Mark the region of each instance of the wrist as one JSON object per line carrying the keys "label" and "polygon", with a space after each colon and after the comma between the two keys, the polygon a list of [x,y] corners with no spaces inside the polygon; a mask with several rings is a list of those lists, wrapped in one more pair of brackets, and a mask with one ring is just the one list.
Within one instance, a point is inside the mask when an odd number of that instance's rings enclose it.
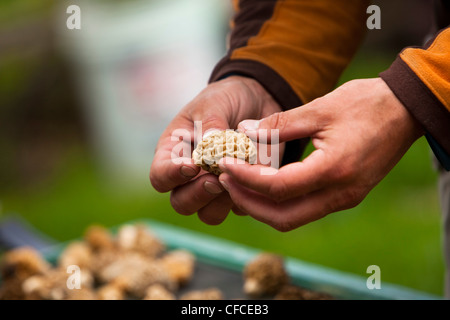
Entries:
{"label": "wrist", "polygon": [[419,122],[413,116],[401,102],[396,96],[386,83],[380,78],[376,78],[378,91],[380,89],[380,95],[382,98],[382,103],[389,107],[389,109],[396,120],[404,127],[406,135],[411,138],[413,142],[425,134],[425,132],[423,128]]}
{"label": "wrist", "polygon": [[274,100],[272,96],[259,81],[251,77],[233,74],[215,83],[217,84],[224,85],[228,92],[233,92],[233,97],[236,93],[240,101],[246,101],[246,107],[249,108],[253,107],[259,110],[259,117],[263,117],[273,113],[282,111],[281,106]]}
{"label": "wrist", "polygon": [[266,96],[270,96],[270,95],[267,91],[258,81],[253,78],[241,75],[233,74],[219,81],[222,82],[229,83],[233,83],[239,85],[243,86],[242,87],[247,89],[255,94],[255,96],[259,96],[261,95]]}
{"label": "wrist", "polygon": [[[243,86],[247,88],[253,95],[254,100],[259,100],[263,104],[267,103],[279,105],[274,99],[270,92],[257,80],[251,77],[241,76],[235,75],[237,76],[232,76],[229,78],[235,78],[234,80],[238,82]],[[282,110],[280,106],[280,111]]]}

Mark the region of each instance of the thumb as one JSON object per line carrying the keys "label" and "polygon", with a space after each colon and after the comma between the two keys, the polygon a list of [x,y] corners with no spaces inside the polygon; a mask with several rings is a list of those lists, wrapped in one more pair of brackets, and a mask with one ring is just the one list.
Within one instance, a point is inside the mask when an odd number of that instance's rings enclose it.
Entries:
{"label": "thumb", "polygon": [[311,103],[306,105],[282,112],[275,113],[267,117],[260,120],[245,120],[240,122],[238,126],[238,130],[247,134],[251,139],[256,139],[264,134],[270,142],[270,137],[273,136],[273,132],[268,132],[268,130],[278,130],[279,142],[283,142],[311,136],[318,132],[320,128],[318,124],[318,113]]}
{"label": "thumb", "polygon": [[229,129],[229,125],[227,119],[217,116],[206,116],[204,117],[200,117],[194,120],[194,127],[196,130],[196,132],[201,135],[195,137],[198,143],[199,142],[215,131],[220,131],[224,130]]}

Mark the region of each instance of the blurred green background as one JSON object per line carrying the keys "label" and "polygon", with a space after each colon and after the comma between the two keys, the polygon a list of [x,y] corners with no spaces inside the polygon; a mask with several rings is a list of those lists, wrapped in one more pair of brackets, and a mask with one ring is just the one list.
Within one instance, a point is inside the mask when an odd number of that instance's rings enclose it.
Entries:
{"label": "blurred green background", "polygon": [[[0,4],[0,149],[0,201],[2,214],[15,213],[22,215],[34,226],[55,239],[63,241],[79,237],[87,226],[94,223],[112,226],[139,218],[149,218],[213,235],[251,246],[365,276],[367,266],[375,264],[381,267],[382,280],[441,295],[443,291],[444,267],[441,242],[441,226],[437,187],[437,175],[432,166],[429,147],[423,138],[417,141],[391,173],[378,185],[358,207],[331,215],[321,220],[287,233],[281,233],[252,219],[231,214],[221,226],[206,226],[195,215],[187,217],[179,215],[170,207],[169,194],[160,194],[153,190],[147,178],[151,160],[139,179],[133,180],[133,186],[112,182],[103,169],[91,139],[88,122],[80,106],[82,101],[74,83],[70,62],[56,50],[52,24],[49,18],[54,14],[53,1],[3,0]],[[402,47],[419,44],[428,31],[431,23],[427,17],[430,11],[427,1],[379,1],[382,11],[382,30],[369,31],[360,51],[342,76],[340,83],[357,78],[375,77],[381,71],[387,68]],[[410,10],[402,10],[407,2]],[[398,20],[400,9],[403,16]]]}

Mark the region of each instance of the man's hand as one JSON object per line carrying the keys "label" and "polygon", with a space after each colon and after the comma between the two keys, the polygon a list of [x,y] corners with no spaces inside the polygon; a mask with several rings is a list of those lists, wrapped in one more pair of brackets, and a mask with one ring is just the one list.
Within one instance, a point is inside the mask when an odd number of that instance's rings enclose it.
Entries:
{"label": "man's hand", "polygon": [[360,203],[368,193],[397,163],[415,140],[424,134],[419,126],[382,80],[378,79],[356,80],[347,83],[327,95],[301,107],[284,112],[274,114],[260,121],[245,120],[237,128],[252,137],[256,137],[260,129],[279,129],[280,142],[311,136],[315,149],[304,161],[283,166],[274,175],[260,175],[261,165],[235,164],[223,160],[221,167],[224,172],[218,179],[228,191],[235,205],[242,211],[280,231],[288,231],[323,217],[330,213],[353,207]]}
{"label": "man's hand", "polygon": [[205,172],[195,165],[190,157],[185,159],[184,163],[175,164],[171,157],[175,152],[175,146],[181,142],[172,140],[172,133],[178,129],[184,129],[191,133],[192,141],[190,141],[192,148],[194,143],[194,121],[201,121],[203,133],[211,129],[223,130],[228,128],[235,129],[240,121],[247,119],[259,119],[281,111],[280,107],[258,82],[249,78],[238,76],[231,76],[225,79],[209,85],[192,101],[184,107],[169,125],[161,136],[156,149],[150,172],[150,179],[153,186],[158,192],[166,192],[171,191],[171,204],[178,213],[188,215],[197,212],[200,219],[204,222],[210,224],[218,224],[222,222],[232,208],[235,213],[242,214],[237,208],[233,208],[233,204],[228,193],[224,191],[216,176]]}

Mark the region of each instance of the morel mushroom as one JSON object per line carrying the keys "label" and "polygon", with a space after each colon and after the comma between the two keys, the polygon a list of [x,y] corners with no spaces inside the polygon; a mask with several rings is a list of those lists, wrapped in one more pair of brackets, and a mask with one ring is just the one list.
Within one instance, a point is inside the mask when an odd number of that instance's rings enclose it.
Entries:
{"label": "morel mushroom", "polygon": [[225,299],[223,294],[219,289],[215,288],[207,288],[209,289],[197,290],[193,290],[188,292],[184,294],[180,297],[180,300],[221,300]]}
{"label": "morel mushroom", "polygon": [[24,299],[25,295],[22,286],[23,284],[30,276],[41,275],[47,272],[51,269],[51,265],[45,261],[41,255],[35,249],[28,247],[22,247],[20,248],[14,249],[6,253],[2,258],[0,265],[0,272],[3,284],[0,289],[0,299],[9,300]]}
{"label": "morel mushroom", "polygon": [[168,272],[163,268],[161,264],[151,259],[140,254],[132,252],[126,255],[123,255],[121,259],[115,261],[101,270],[99,277],[101,282],[106,283],[113,281],[120,281],[124,286],[127,293],[137,298],[141,298],[145,296],[147,288],[151,285],[158,283],[164,286],[170,290],[174,290],[178,287],[169,276]]}
{"label": "morel mushroom", "polygon": [[300,287],[292,285],[286,285],[278,292],[274,298],[276,300],[329,300],[334,299],[330,295],[320,292],[310,290]]}
{"label": "morel mushroom", "polygon": [[175,300],[176,298],[174,294],[166,288],[163,286],[159,284],[154,284],[150,286],[149,286],[146,291],[146,295],[144,296],[143,300]]}
{"label": "morel mushroom", "polygon": [[189,282],[193,276],[195,263],[195,259],[194,255],[186,250],[180,250],[172,250],[166,254],[159,260],[162,265],[167,271],[172,280],[182,286]]}
{"label": "morel mushroom", "polygon": [[276,294],[282,287],[288,283],[289,279],[288,275],[284,267],[283,259],[278,255],[267,253],[262,253],[246,265],[244,269],[244,291],[248,296],[258,297]]}
{"label": "morel mushroom", "polygon": [[50,270],[44,274],[40,275],[35,275],[30,277],[24,281],[22,287],[25,294],[25,299],[35,300],[37,299],[42,300],[85,300],[96,299],[92,288],[93,284],[93,279],[90,273],[85,270],[80,273],[81,278],[80,281],[80,288],[75,288],[71,289],[67,286],[68,274],[63,268],[56,268]]}
{"label": "morel mushroom", "polygon": [[69,244],[64,250],[61,254],[58,260],[58,266],[62,268],[66,268],[71,265],[76,265],[81,268],[89,269],[92,264],[93,255],[90,246],[84,242],[76,241]]}
{"label": "morel mushroom", "polygon": [[115,246],[114,239],[109,230],[102,226],[96,225],[91,225],[86,231],[84,235],[84,239],[94,251],[112,250]]}
{"label": "morel mushroom", "polygon": [[154,258],[161,254],[165,250],[165,246],[163,242],[158,238],[144,225],[124,225],[118,230],[117,239],[117,243],[120,250],[131,251],[137,252],[149,257]]}
{"label": "morel mushroom", "polygon": [[229,157],[243,160],[253,165],[256,161],[256,148],[251,139],[243,133],[232,131],[234,130],[225,130],[223,131],[214,131],[210,134],[205,136],[203,140],[197,144],[197,146],[192,155],[195,164],[205,170],[216,175],[220,175],[222,173],[218,164],[221,158]]}

